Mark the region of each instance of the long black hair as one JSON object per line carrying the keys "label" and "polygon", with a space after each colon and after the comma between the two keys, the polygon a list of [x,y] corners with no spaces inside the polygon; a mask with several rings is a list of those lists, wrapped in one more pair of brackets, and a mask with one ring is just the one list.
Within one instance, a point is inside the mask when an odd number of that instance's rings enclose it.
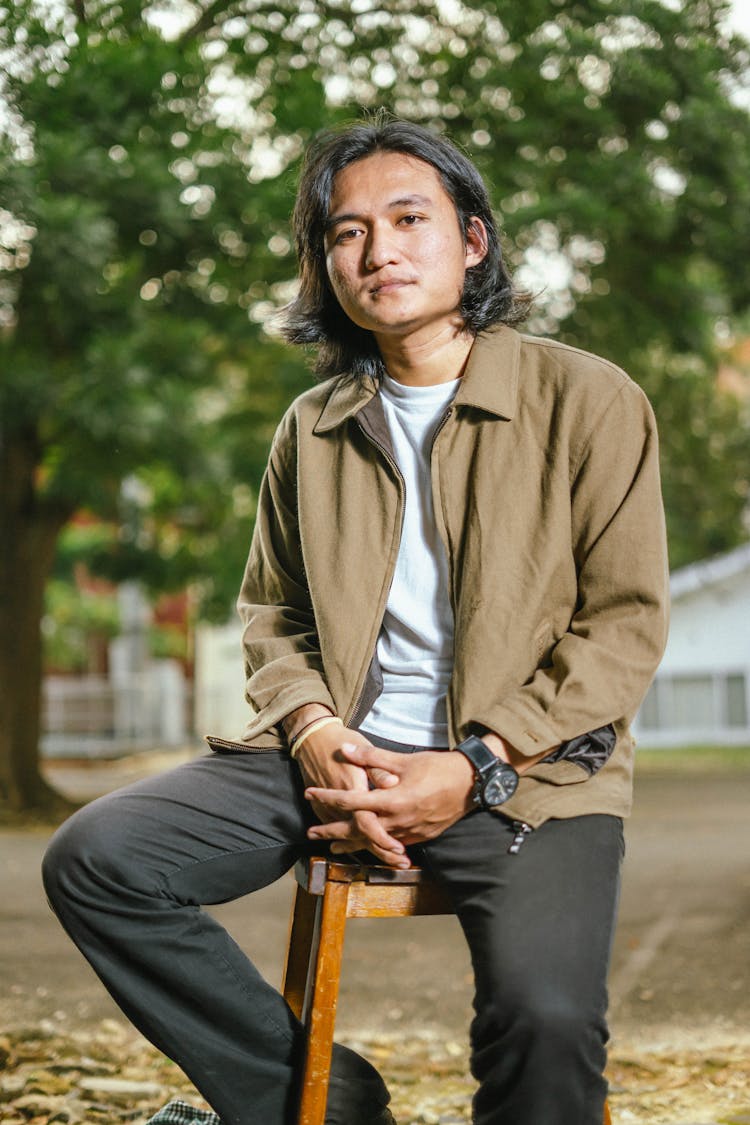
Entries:
{"label": "long black hair", "polygon": [[483,221],[487,234],[487,253],[480,263],[467,269],[459,312],[468,331],[474,334],[496,323],[517,324],[527,315],[532,300],[529,295],[515,291],[501,252],[497,228],[483,180],[472,162],[450,141],[419,125],[382,115],[319,134],[307,149],[292,219],[300,272],[300,286],[297,297],[282,311],[281,331],[289,343],[319,345],[315,372],[322,378],[345,373],[357,378],[381,376],[385,368],[373,333],[354,324],[342,310],[330,286],[325,263],[324,237],[335,175],[350,164],[378,152],[402,153],[426,162],[435,169],[456,210],[461,230],[466,234],[474,215]]}

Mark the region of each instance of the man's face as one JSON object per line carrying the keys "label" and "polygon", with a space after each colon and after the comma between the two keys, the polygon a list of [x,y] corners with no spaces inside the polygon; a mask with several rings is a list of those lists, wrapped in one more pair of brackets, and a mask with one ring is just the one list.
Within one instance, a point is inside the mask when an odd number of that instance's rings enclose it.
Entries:
{"label": "man's face", "polygon": [[325,244],[327,273],[334,293],[345,313],[355,324],[377,335],[423,338],[448,326],[453,331],[462,325],[459,309],[466,268],[480,262],[486,253],[486,233],[480,220],[476,220],[465,241],[454,205],[433,166],[419,159],[400,153],[377,153],[348,165],[334,179]]}

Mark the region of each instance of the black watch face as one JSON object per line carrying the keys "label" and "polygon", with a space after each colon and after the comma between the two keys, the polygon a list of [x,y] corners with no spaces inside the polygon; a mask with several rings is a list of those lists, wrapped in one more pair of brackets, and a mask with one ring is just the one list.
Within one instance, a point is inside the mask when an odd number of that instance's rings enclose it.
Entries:
{"label": "black watch face", "polygon": [[485,783],[483,794],[483,801],[486,806],[493,807],[500,805],[512,797],[516,790],[518,782],[518,776],[512,769],[496,771]]}

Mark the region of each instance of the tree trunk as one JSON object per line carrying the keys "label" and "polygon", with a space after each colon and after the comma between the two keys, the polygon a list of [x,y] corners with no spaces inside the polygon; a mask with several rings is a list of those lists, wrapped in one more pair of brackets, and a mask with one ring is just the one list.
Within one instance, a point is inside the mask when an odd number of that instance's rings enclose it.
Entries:
{"label": "tree trunk", "polygon": [[8,811],[56,814],[70,807],[45,781],[40,772],[39,750],[42,664],[41,622],[46,581],[52,564],[56,542],[69,514],[41,503],[35,488],[35,480],[38,473],[35,434],[13,435],[9,439],[0,437],[0,807]]}

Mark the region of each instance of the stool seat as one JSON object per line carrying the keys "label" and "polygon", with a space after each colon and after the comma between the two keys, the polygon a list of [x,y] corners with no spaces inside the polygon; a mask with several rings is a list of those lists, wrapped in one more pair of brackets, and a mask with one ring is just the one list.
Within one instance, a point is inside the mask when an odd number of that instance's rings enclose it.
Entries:
{"label": "stool seat", "polygon": [[[354,856],[347,861],[316,855],[299,860],[294,869],[297,887],[290,925],[290,934],[282,986],[284,997],[305,1028],[305,1050],[297,1125],[324,1125],[346,921],[358,917],[380,918],[453,914],[453,908],[446,892],[421,868],[400,869],[360,862]],[[603,1125],[611,1125],[609,1110],[605,1103]]]}

